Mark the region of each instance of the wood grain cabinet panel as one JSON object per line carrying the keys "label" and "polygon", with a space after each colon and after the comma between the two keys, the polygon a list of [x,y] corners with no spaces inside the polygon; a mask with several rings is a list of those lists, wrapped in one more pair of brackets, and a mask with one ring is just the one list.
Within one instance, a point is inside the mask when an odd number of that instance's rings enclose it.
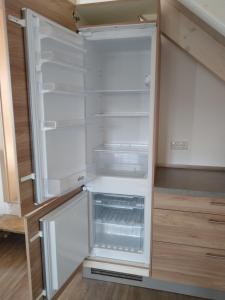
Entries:
{"label": "wood grain cabinet panel", "polygon": [[152,274],[152,278],[163,280],[170,282],[189,284],[197,286],[221,290],[225,290],[225,250],[214,250],[206,248],[196,247],[159,242],[153,242]]}
{"label": "wood grain cabinet panel", "polygon": [[205,247],[217,249],[225,250],[225,216],[221,216],[208,214],[194,213],[155,209],[153,219],[153,239],[156,241],[160,241],[195,246]]}
{"label": "wood grain cabinet panel", "polygon": [[225,215],[225,198],[205,197],[174,194],[155,192],[154,195],[154,208],[182,211],[193,212],[206,213],[222,215]]}
{"label": "wood grain cabinet panel", "polygon": [[[19,178],[31,174],[33,171],[30,124],[29,111],[29,104],[27,84],[26,59],[24,40],[24,32],[22,28],[14,23],[8,20],[8,15],[12,15],[21,19],[23,8],[28,8],[74,31],[76,30],[75,23],[72,14],[75,7],[70,1],[66,0],[65,1],[59,0],[52,1],[48,0],[40,0],[36,1],[32,0],[5,0],[5,11],[7,23],[8,43],[12,90],[13,108],[16,137],[15,135]],[[38,207],[34,203],[34,192],[33,183],[30,181],[26,182],[20,182],[21,215],[25,215]]]}

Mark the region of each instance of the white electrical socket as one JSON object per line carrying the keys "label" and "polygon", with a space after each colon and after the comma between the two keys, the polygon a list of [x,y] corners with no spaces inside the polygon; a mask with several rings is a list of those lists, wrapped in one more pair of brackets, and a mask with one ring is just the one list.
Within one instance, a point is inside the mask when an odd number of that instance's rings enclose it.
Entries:
{"label": "white electrical socket", "polygon": [[188,150],[189,145],[188,142],[189,141],[172,141],[171,144],[171,150]]}

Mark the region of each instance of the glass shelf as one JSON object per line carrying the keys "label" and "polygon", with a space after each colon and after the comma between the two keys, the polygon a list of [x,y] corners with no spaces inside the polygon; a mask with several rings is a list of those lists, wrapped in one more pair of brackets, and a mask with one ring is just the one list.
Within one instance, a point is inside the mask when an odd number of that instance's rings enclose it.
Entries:
{"label": "glass shelf", "polygon": [[111,118],[116,117],[148,117],[149,115],[149,113],[145,112],[113,112],[111,113],[99,113],[95,114],[95,117],[107,117]]}
{"label": "glass shelf", "polygon": [[147,153],[148,151],[148,145],[134,144],[104,144],[95,148],[94,151],[99,152],[116,152],[127,153],[131,152],[138,153]]}
{"label": "glass shelf", "polygon": [[114,90],[91,90],[87,91],[87,94],[91,93],[90,94],[94,93],[98,94],[99,93],[108,94],[112,94],[117,93],[119,94],[126,93],[124,94],[129,93],[127,94],[132,93],[149,93],[149,90],[147,89],[124,89],[126,90],[120,89],[116,89]]}

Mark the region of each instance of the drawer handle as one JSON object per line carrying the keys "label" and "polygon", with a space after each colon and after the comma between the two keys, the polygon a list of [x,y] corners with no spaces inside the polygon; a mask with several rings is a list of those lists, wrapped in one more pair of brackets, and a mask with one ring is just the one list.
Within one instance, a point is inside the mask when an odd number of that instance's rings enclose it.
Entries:
{"label": "drawer handle", "polygon": [[225,206],[225,201],[223,202],[215,201],[211,201],[210,203],[211,205],[220,206]]}
{"label": "drawer handle", "polygon": [[225,225],[225,221],[216,220],[212,219],[209,219],[208,221],[209,223],[218,224]]}
{"label": "drawer handle", "polygon": [[206,256],[209,257],[214,258],[225,259],[225,255],[217,254],[210,253],[206,253]]}

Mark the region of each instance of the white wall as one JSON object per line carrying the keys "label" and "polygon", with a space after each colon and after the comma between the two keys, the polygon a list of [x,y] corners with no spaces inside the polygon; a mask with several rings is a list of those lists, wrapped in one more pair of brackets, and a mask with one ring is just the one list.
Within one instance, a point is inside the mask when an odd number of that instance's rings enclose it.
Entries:
{"label": "white wall", "polygon": [[[169,41],[163,38],[162,43],[161,95],[160,106],[160,125],[159,140],[158,163],[163,164],[199,165],[202,166],[221,166],[225,167],[225,84],[199,64],[189,56]],[[187,141],[189,144],[188,150],[171,150],[171,141]]]}

